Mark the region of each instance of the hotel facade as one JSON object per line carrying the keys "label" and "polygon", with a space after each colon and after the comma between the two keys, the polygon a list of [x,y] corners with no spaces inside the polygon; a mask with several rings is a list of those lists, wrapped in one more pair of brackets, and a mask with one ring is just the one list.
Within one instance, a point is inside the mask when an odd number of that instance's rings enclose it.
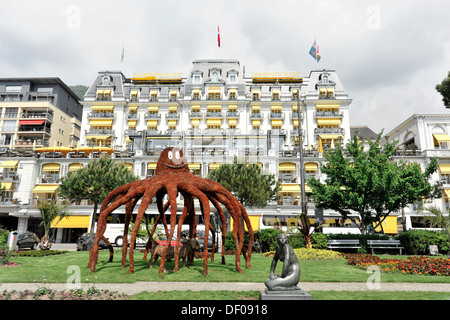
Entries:
{"label": "hotel facade", "polygon": [[[349,112],[352,101],[342,84],[335,70],[315,70],[304,76],[297,72],[254,72],[247,74],[238,60],[194,60],[190,73],[136,73],[129,78],[119,71],[100,71],[81,102],[83,109],[80,130],[80,139],[72,149],[38,149],[33,156],[17,158],[17,174],[21,181],[11,190],[9,202],[0,205],[9,216],[17,220],[17,231],[36,230],[38,218],[37,203],[48,199],[58,198],[59,179],[69,172],[78,170],[103,153],[124,164],[136,175],[142,179],[152,176],[161,151],[168,146],[182,147],[186,156],[192,173],[204,177],[225,163],[231,163],[236,156],[239,161],[259,164],[265,174],[275,174],[281,185],[279,200],[261,208],[246,208],[257,227],[261,216],[280,217],[300,213],[300,191],[299,146],[303,148],[305,177],[325,178],[320,169],[324,151],[339,144],[344,145],[352,136],[350,125]],[[54,226],[57,231],[56,241],[71,242],[80,231],[87,230],[93,206],[88,201],[70,205],[71,219]],[[327,233],[354,232],[358,230],[352,221],[341,219],[339,214],[331,210],[317,211],[308,195],[309,189],[306,185],[308,215],[313,219],[316,217],[328,223]],[[407,158],[425,165],[430,160],[429,154],[420,152],[421,144],[414,155]],[[383,231],[392,234],[397,234],[397,214],[389,219],[389,227]],[[442,199],[434,200],[436,205],[445,208],[448,202],[444,190]],[[5,170],[11,158],[3,157],[0,164]],[[148,213],[157,213],[156,204],[148,208]],[[442,171],[433,176],[433,180],[442,180]],[[409,214],[424,215],[411,207]],[[428,134],[418,129],[414,136]],[[441,118],[446,123],[450,126],[450,118]],[[447,126],[441,126],[445,133],[449,133]],[[119,215],[124,213],[124,208],[117,210]],[[441,147],[450,152],[448,144]],[[179,199],[180,211],[183,202]],[[303,139],[299,139],[299,129]]]}

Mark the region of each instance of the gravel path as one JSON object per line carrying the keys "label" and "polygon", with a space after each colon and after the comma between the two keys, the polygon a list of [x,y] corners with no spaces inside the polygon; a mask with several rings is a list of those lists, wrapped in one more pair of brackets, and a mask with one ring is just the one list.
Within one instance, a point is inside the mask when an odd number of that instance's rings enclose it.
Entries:
{"label": "gravel path", "polygon": [[[96,289],[115,291],[130,295],[145,291],[151,292],[177,290],[183,291],[190,290],[194,291],[209,290],[214,291],[218,290],[241,291],[257,291],[266,289],[263,283],[245,283],[240,282],[236,283],[224,282],[137,282],[130,284],[115,284],[98,283],[94,285]],[[379,288],[373,289],[375,291],[423,291],[450,292],[450,283],[381,283]],[[298,285],[302,290],[307,291],[369,291],[367,283],[347,283],[343,282],[337,283],[307,282],[303,282]],[[10,291],[15,290],[19,291],[30,290],[36,290],[41,287],[45,287],[59,291],[68,289],[67,284],[63,283],[3,283],[0,287],[1,291],[6,290]],[[93,284],[80,284],[84,288],[90,288]]]}

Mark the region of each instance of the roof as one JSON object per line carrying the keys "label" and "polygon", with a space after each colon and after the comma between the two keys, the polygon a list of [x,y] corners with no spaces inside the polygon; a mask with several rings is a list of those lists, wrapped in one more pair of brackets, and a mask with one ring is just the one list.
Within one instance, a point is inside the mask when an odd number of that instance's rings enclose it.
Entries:
{"label": "roof", "polygon": [[355,135],[356,133],[359,139],[375,139],[379,136],[375,132],[368,127],[366,126],[352,126],[351,128],[350,126],[351,138],[352,139],[353,139]]}

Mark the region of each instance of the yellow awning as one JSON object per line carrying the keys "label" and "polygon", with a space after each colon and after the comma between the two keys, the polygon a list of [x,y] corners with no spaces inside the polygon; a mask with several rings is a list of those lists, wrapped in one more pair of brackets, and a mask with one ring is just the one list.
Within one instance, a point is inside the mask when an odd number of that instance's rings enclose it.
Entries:
{"label": "yellow awning", "polygon": [[236,111],[238,106],[236,105],[229,105],[228,108],[229,111]]}
{"label": "yellow awning", "polygon": [[38,185],[33,189],[32,193],[55,193],[56,191],[59,187],[59,185],[49,185],[45,184],[47,185]]}
{"label": "yellow awning", "polygon": [[178,106],[169,106],[168,111],[170,112],[174,112],[178,111]]}
{"label": "yellow awning", "polygon": [[60,164],[56,163],[47,163],[43,165],[42,170],[42,171],[47,172],[52,172],[59,171],[60,169]]}
{"label": "yellow awning", "polygon": [[282,106],[280,105],[272,105],[271,107],[271,111],[282,111]]}
{"label": "yellow awning", "polygon": [[130,93],[132,95],[137,95],[139,91],[140,90],[131,90]]}
{"label": "yellow awning", "polygon": [[158,120],[147,120],[147,127],[151,127],[153,128],[158,126]]}
{"label": "yellow awning", "polygon": [[[398,233],[397,224],[397,217],[395,216],[388,216],[382,223],[384,234],[396,234]],[[380,226],[375,229],[376,232],[381,232],[382,230]],[[375,226],[375,222],[373,225]]]}
{"label": "yellow awning", "polygon": [[86,136],[85,139],[88,140],[94,139],[97,140],[106,140],[112,136],[110,135],[92,135],[90,136]]}
{"label": "yellow awning", "polygon": [[219,167],[223,164],[219,163],[210,163],[209,165],[209,169],[211,170],[215,170],[219,168],[221,168]]}
{"label": "yellow awning", "polygon": [[237,125],[237,119],[229,119],[228,122],[229,125],[235,125],[233,126]]}
{"label": "yellow awning", "polygon": [[252,93],[258,93],[259,95],[260,91],[259,89],[258,89],[252,89]]}
{"label": "yellow awning", "polygon": [[335,126],[340,126],[341,124],[341,119],[325,118],[321,118],[323,119],[317,119],[317,125],[320,126],[324,125]]}
{"label": "yellow awning", "polygon": [[149,112],[158,112],[159,110],[159,106],[149,106],[148,109]]}
{"label": "yellow awning", "polygon": [[219,88],[208,88],[208,93],[221,93],[221,89]]}
{"label": "yellow awning", "polygon": [[291,185],[281,185],[280,191],[278,192],[283,193],[300,193],[301,191],[300,185],[298,184],[293,184]]}
{"label": "yellow awning", "polygon": [[222,124],[222,120],[220,119],[207,119],[207,125],[210,126],[216,125],[220,125]]}
{"label": "yellow awning", "polygon": [[176,95],[178,92],[178,90],[170,90],[170,94],[172,95]]}
{"label": "yellow awning", "polygon": [[[293,184],[287,185],[289,184],[284,184],[283,186],[282,184],[279,192],[282,193],[301,193],[301,189],[299,184]],[[305,185],[305,193],[309,193],[313,191],[312,190],[309,186]]]}
{"label": "yellow awning", "polygon": [[90,120],[89,123],[90,126],[112,126],[113,124],[113,120],[111,119],[109,120]]}
{"label": "yellow awning", "polygon": [[282,171],[295,171],[296,169],[296,164],[292,163],[280,163],[279,166],[279,170]]}
{"label": "yellow awning", "polygon": [[207,109],[208,111],[213,110],[221,110],[222,106],[223,105],[207,105]]}
{"label": "yellow awning", "polygon": [[11,191],[13,184],[12,182],[1,182],[0,184],[0,188],[3,188],[1,189],[5,188],[5,191]]}
{"label": "yellow awning", "polygon": [[448,199],[450,199],[450,189],[444,189],[445,194]]}
{"label": "yellow awning", "polygon": [[327,105],[318,105],[320,104],[316,105],[316,109],[339,109],[340,107],[340,105],[339,104]]}
{"label": "yellow awning", "polygon": [[319,92],[321,95],[326,94],[327,90],[328,89],[321,87],[323,88],[319,88]]}
{"label": "yellow awning", "polygon": [[194,127],[198,127],[200,123],[200,119],[192,119],[191,122],[191,126]]}
{"label": "yellow awning", "polygon": [[318,164],[316,163],[308,162],[310,163],[305,163],[304,167],[306,172],[314,172],[318,170]]}
{"label": "yellow awning", "polygon": [[79,216],[70,215],[61,219],[61,221],[59,217],[54,219],[51,223],[51,228],[89,228],[90,216],[87,215]]}
{"label": "yellow awning", "polygon": [[[294,105],[292,105],[292,110],[293,112],[297,112],[298,108],[298,105],[296,104]],[[301,108],[300,109],[301,111]]]}
{"label": "yellow awning", "polygon": [[73,163],[69,165],[69,172],[72,172],[77,171],[82,168],[84,167],[84,165],[80,163]]}
{"label": "yellow awning", "polygon": [[237,89],[235,88],[231,88],[227,91],[230,93],[237,93]]}
{"label": "yellow awning", "polygon": [[105,89],[104,91],[103,89],[103,94],[106,95],[111,95],[112,90],[110,89]]}
{"label": "yellow awning", "polygon": [[293,119],[293,125],[294,127],[298,127],[299,124],[298,119]]}
{"label": "yellow awning", "polygon": [[335,91],[334,88],[327,88],[327,91],[328,95],[333,95]]}
{"label": "yellow awning", "polygon": [[96,106],[92,106],[91,109],[93,111],[97,111],[101,110],[106,111],[112,111],[114,110],[114,106],[108,105],[98,105]]}
{"label": "yellow awning", "polygon": [[323,134],[325,135],[319,135],[319,137],[323,140],[335,140],[342,139],[343,137],[343,135],[338,135],[340,134],[334,135],[327,135]]}
{"label": "yellow awning", "polygon": [[450,175],[450,164],[440,164],[439,167],[440,170],[442,175]]}
{"label": "yellow awning", "polygon": [[437,141],[439,143],[450,142],[450,137],[446,134],[433,134],[433,136]]}
{"label": "yellow awning", "polygon": [[273,119],[271,122],[272,127],[281,127],[283,123],[283,120],[277,119]]}
{"label": "yellow awning", "polygon": [[261,106],[259,105],[253,105],[252,107],[252,111],[256,111],[254,112],[259,111],[261,110]]}
{"label": "yellow awning", "polygon": [[168,127],[176,127],[177,125],[177,120],[169,120],[168,123]]}
{"label": "yellow awning", "polygon": [[199,111],[201,107],[200,105],[192,105],[191,110],[192,111]]}
{"label": "yellow awning", "polygon": [[133,168],[133,164],[131,163],[123,163],[128,171],[132,172]]}
{"label": "yellow awning", "polygon": [[128,123],[128,127],[136,127],[137,123],[137,120],[129,120]]}
{"label": "yellow awning", "polygon": [[201,166],[200,163],[189,163],[188,166],[190,170],[200,170]]}
{"label": "yellow awning", "polygon": [[158,94],[158,90],[150,90],[150,94],[153,95],[157,95]]}
{"label": "yellow awning", "polygon": [[157,162],[150,162],[152,163],[148,163],[147,168],[147,169],[151,170],[155,170],[157,165]]}
{"label": "yellow awning", "polygon": [[253,119],[255,120],[252,120],[252,126],[255,127],[260,127],[261,125],[261,120],[257,119]]}
{"label": "yellow awning", "polygon": [[16,168],[18,164],[19,161],[3,161],[0,166],[0,167],[5,168]]}
{"label": "yellow awning", "polygon": [[130,106],[129,105],[128,110],[133,112],[137,112],[138,108],[138,106]]}

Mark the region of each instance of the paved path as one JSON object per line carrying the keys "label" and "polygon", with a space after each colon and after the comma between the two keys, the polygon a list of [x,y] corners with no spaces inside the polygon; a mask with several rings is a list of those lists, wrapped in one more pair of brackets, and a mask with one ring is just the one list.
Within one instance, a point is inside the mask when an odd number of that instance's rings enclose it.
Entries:
{"label": "paved path", "polygon": [[[132,295],[144,291],[151,292],[177,290],[183,291],[190,290],[194,291],[209,290],[214,291],[218,290],[237,291],[254,291],[265,290],[264,283],[228,282],[137,282],[130,284],[128,283],[122,284],[115,283],[111,284],[101,283],[94,284],[95,288],[102,290],[109,290]],[[381,283],[380,288],[374,291],[423,291],[450,292],[450,283]],[[368,287],[366,283],[340,283],[304,282],[297,285],[302,289],[306,291],[369,291]],[[0,287],[1,291],[6,290],[10,291],[15,290],[20,291],[37,289],[44,286],[58,291],[67,289],[66,283],[3,283]],[[93,284],[81,284],[82,288],[88,288]]]}

